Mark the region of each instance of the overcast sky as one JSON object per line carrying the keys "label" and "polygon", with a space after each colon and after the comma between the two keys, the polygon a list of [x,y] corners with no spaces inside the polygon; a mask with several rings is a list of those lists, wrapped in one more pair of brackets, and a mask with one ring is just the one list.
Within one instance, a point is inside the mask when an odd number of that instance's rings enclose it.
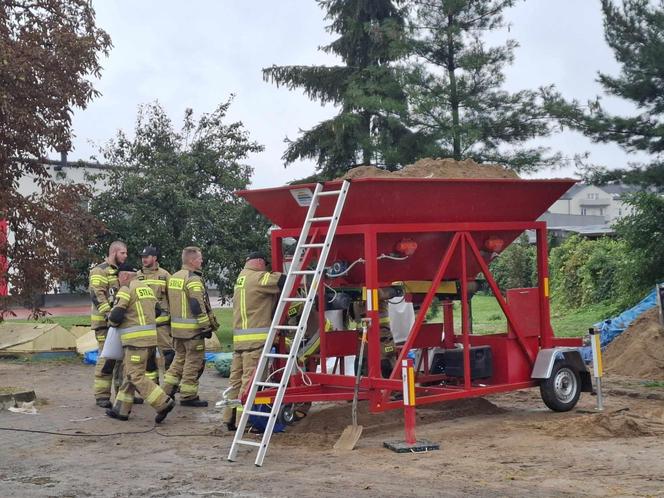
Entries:
{"label": "overcast sky", "polygon": [[[197,114],[211,111],[232,93],[236,96],[230,112],[231,119],[243,121],[252,138],[265,146],[265,151],[250,157],[248,162],[255,168],[253,187],[275,186],[314,173],[314,163],[304,162],[284,168],[281,158],[285,148],[284,137],[296,138],[300,129],[307,129],[336,113],[334,108],[311,101],[300,92],[288,90],[263,81],[261,69],[271,65],[334,64],[336,59],[316,49],[332,40],[325,27],[324,13],[314,0],[213,0],[186,2],[173,0],[111,1],[93,0],[98,24],[111,35],[114,46],[109,57],[102,61],[104,71],[96,86],[102,93],[86,110],[77,110],[74,116],[75,148],[69,159],[87,159],[119,129],[132,132],[139,104],[158,100],[178,126],[186,108],[193,108]],[[510,28],[491,36],[492,42],[512,38],[519,42],[514,65],[507,69],[506,90],[516,90],[554,84],[567,97],[584,101],[602,93],[596,81],[598,71],[617,74],[619,68],[603,37],[602,19],[599,0],[526,0],[506,13]],[[641,157],[626,154],[618,146],[593,144],[577,133],[564,132],[542,143],[568,155],[590,151],[592,161],[612,167],[621,167]],[[610,99],[605,102],[613,112],[631,111],[630,104]],[[537,177],[574,176],[574,168],[537,173]]]}

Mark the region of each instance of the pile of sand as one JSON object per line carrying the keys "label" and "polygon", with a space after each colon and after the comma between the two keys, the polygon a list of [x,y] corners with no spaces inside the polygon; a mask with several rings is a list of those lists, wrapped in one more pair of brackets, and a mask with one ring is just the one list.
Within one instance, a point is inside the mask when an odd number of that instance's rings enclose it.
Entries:
{"label": "pile of sand", "polygon": [[498,178],[514,179],[519,177],[515,172],[499,165],[491,164],[479,164],[471,159],[460,161],[447,158],[424,158],[395,172],[391,172],[372,166],[359,166],[350,170],[340,179],[371,178],[380,177],[403,178]]}
{"label": "pile of sand", "polygon": [[[313,433],[331,435],[339,435],[347,425],[351,424],[351,403],[336,403],[334,404],[314,405],[308,416],[289,429],[289,434],[300,434]],[[503,409],[483,398],[470,398],[427,405],[417,406],[417,424],[432,423],[466,416],[495,414],[504,413]],[[392,432],[394,428],[404,427],[403,410],[394,410],[378,413],[369,413],[367,402],[361,401],[358,405],[358,424],[364,426],[364,433]]]}
{"label": "pile of sand", "polygon": [[662,432],[662,413],[632,413],[628,411],[621,410],[616,412],[593,414],[570,418],[552,423],[540,424],[535,425],[535,428],[542,430],[547,434],[556,437],[605,438],[611,437],[626,438],[649,436],[658,434]]}
{"label": "pile of sand", "polygon": [[659,323],[658,309],[654,308],[640,315],[626,330],[607,346],[604,356],[604,362],[607,372],[618,375],[653,380],[664,380],[664,329]]}

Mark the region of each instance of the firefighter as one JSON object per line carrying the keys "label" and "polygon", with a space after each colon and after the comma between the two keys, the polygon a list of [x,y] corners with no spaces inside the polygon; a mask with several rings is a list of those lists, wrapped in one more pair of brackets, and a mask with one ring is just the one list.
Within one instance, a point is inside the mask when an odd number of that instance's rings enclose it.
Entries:
{"label": "firefighter", "polygon": [[[266,257],[260,252],[252,252],[247,256],[244,268],[240,273],[236,281],[233,298],[233,355],[229,380],[229,388],[226,394],[226,399],[237,399],[246,388],[259,359],[269,332],[275,304],[285,283],[286,276],[280,273],[267,271]],[[229,405],[224,408],[223,421],[230,432],[236,430],[236,412],[243,409],[240,405],[235,407]]]}
{"label": "firefighter", "polygon": [[[141,253],[142,268],[138,273],[138,278],[140,279],[151,288],[160,306],[161,314],[156,317],[157,333],[157,349],[160,355],[164,360],[164,372],[168,370],[175,356],[175,352],[171,335],[167,287],[168,280],[170,276],[169,272],[159,266],[158,262],[159,254],[159,249],[151,245],[145,247]],[[159,373],[156,363],[153,359],[146,374],[149,378],[157,384],[159,384]]]}
{"label": "firefighter", "polygon": [[[114,370],[121,371],[121,365],[114,360],[100,358],[108,330],[107,316],[112,307],[114,296],[118,289],[117,265],[124,263],[127,258],[127,245],[121,241],[115,241],[109,246],[108,255],[104,262],[92,268],[89,277],[89,290],[92,302],[91,313],[91,327],[95,334],[98,344],[98,350],[99,354],[95,368],[94,393],[97,406],[108,409],[112,406],[110,400]],[[119,384],[116,382],[116,391]]]}
{"label": "firefighter", "polygon": [[156,317],[159,311],[159,305],[153,290],[143,281],[138,279],[134,269],[124,264],[119,269],[119,282],[121,286],[116,295],[116,302],[109,314],[109,323],[117,328],[123,346],[124,380],[117,394],[113,408],[106,409],[106,415],[112,418],[124,421],[128,420],[133,404],[136,390],[157,412],[155,422],[160,424],[174,407],[174,401],[156,384],[145,374],[150,358],[154,358],[157,344],[157,334]]}
{"label": "firefighter", "polygon": [[168,282],[168,299],[170,308],[171,330],[175,352],[175,357],[164,377],[164,389],[171,397],[179,387],[181,406],[206,407],[208,402],[200,399],[198,394],[199,380],[205,368],[204,358],[205,348],[204,338],[209,338],[218,325],[210,305],[201,270],[203,263],[202,251],[196,247],[186,247],[182,252],[182,269],[171,276]]}

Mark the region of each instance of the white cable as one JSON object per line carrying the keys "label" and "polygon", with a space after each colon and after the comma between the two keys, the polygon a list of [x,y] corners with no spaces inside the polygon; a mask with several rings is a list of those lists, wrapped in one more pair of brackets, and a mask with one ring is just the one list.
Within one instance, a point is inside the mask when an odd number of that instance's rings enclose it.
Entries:
{"label": "white cable", "polygon": [[328,303],[332,303],[336,297],[337,295],[337,291],[326,283],[324,283],[324,286],[329,289],[334,293],[332,298],[328,301]]}
{"label": "white cable", "polygon": [[298,362],[296,360],[296,364],[297,368],[301,375],[303,383],[308,387],[313,385],[313,383],[310,378],[306,375],[305,371],[301,368]]}
{"label": "white cable", "polygon": [[378,260],[383,259],[389,259],[397,261],[402,261],[406,259],[410,256],[396,256],[388,254],[382,254],[377,258]]}
{"label": "white cable", "polygon": [[335,278],[346,275],[350,270],[352,267],[358,263],[365,263],[365,260],[362,258],[358,258],[357,260],[352,263],[343,271],[339,273],[335,274],[333,274],[327,273],[327,277],[330,278]]}

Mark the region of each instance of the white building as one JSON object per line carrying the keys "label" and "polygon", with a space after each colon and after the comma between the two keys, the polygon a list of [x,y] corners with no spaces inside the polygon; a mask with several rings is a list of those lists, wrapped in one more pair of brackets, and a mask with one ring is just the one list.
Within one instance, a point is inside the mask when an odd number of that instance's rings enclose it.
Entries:
{"label": "white building", "polygon": [[[92,189],[93,193],[98,193],[107,190],[108,187],[101,181],[93,181],[88,177],[101,174],[110,167],[109,166],[101,164],[84,161],[68,162],[65,154],[61,160],[44,160],[43,164],[50,177],[58,183],[81,183],[88,184]],[[27,175],[20,178],[19,183],[18,192],[23,196],[41,192],[33,176]]]}
{"label": "white building", "polygon": [[591,216],[602,216],[606,223],[610,224],[631,211],[631,207],[623,201],[626,194],[640,190],[640,187],[618,184],[599,186],[578,183],[573,186],[557,201],[547,211],[556,214]]}

